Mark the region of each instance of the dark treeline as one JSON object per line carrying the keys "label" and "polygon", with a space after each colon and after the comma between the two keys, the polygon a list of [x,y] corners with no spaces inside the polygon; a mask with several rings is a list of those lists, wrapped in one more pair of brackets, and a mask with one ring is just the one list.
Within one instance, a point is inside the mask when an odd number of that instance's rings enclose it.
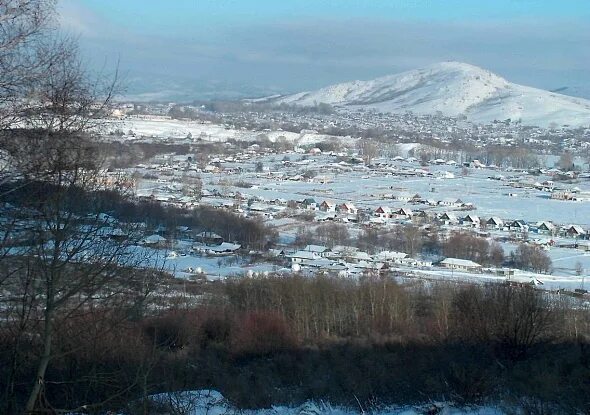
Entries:
{"label": "dark treeline", "polygon": [[[294,114],[335,114],[335,109],[329,104],[321,102],[311,106],[292,105],[284,103],[276,103],[271,100],[267,101],[254,102],[253,101],[206,101],[193,103],[203,109],[215,113],[231,113],[254,112],[287,111]],[[191,119],[193,120],[202,119],[207,115],[203,113],[204,112],[193,107],[183,106],[174,106],[169,111],[168,115],[173,118],[180,119]]]}
{"label": "dark treeline", "polygon": [[[526,413],[579,413],[588,411],[590,363],[590,321],[586,310],[573,307],[572,299],[553,297],[529,288],[437,284],[429,286],[396,284],[392,279],[368,278],[358,281],[323,277],[294,278],[243,279],[207,287],[207,300],[197,307],[180,304],[164,311],[121,319],[113,331],[101,327],[116,318],[104,310],[96,310],[59,327],[57,356],[48,376],[46,394],[57,407],[74,407],[91,402],[101,403],[89,411],[99,413],[111,407],[129,414],[148,413],[144,397],[158,392],[205,388],[217,389],[240,407],[265,407],[280,403],[296,404],[311,398],[357,407],[357,398],[363,407],[386,403],[408,404],[440,399],[466,404],[499,401],[545,412]],[[19,363],[17,377],[29,378],[31,369],[26,359]],[[11,337],[1,336],[0,351],[10,350]],[[24,358],[36,346],[33,341],[20,351]]]}
{"label": "dark treeline", "polygon": [[203,206],[187,209],[171,206],[165,206],[157,201],[143,200],[135,200],[119,190],[97,190],[88,192],[79,187],[72,186],[64,193],[62,188],[39,181],[25,183],[17,182],[7,183],[0,185],[0,191],[4,196],[4,201],[23,208],[35,208],[37,204],[58,194],[63,198],[63,208],[75,214],[82,215],[93,215],[104,213],[114,217],[123,223],[133,223],[142,222],[149,228],[164,226],[172,232],[178,226],[187,226],[196,232],[211,231],[220,234],[225,240],[237,242],[250,249],[262,249],[273,242],[276,235],[275,231],[265,225],[259,218],[246,218],[224,209],[219,209],[209,206]]}

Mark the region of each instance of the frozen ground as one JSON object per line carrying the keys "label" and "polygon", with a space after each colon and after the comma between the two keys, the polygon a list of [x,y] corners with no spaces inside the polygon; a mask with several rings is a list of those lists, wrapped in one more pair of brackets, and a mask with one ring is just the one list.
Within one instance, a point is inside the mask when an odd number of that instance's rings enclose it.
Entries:
{"label": "frozen ground", "polygon": [[[223,178],[236,182],[247,181],[258,184],[257,188],[242,189],[238,188],[229,188],[251,196],[259,196],[269,200],[280,198],[298,200],[308,197],[314,197],[319,202],[327,199],[336,202],[352,201],[359,208],[376,208],[382,205],[393,207],[409,207],[413,209],[434,209],[438,211],[452,210],[442,207],[430,208],[424,205],[411,205],[391,199],[391,195],[403,192],[417,193],[424,198],[438,200],[449,198],[460,199],[464,202],[473,204],[477,209],[471,213],[487,218],[495,216],[505,219],[522,219],[531,223],[546,220],[562,224],[578,224],[584,227],[590,227],[590,201],[577,202],[553,200],[549,198],[549,194],[534,190],[518,189],[507,186],[506,183],[487,178],[494,175],[494,171],[470,169],[469,176],[461,176],[460,168],[431,166],[424,169],[432,172],[447,171],[457,176],[452,179],[439,179],[432,177],[409,177],[381,174],[377,172],[318,172],[321,176],[327,178],[327,183],[281,180],[271,175],[265,175],[248,172],[242,174],[224,175]],[[157,194],[158,183],[145,182],[141,185],[140,194]],[[584,191],[590,191],[590,182],[585,181],[574,184]],[[220,176],[213,174],[204,174],[202,179],[218,181]],[[311,163],[305,168],[312,169],[319,167]],[[541,181],[549,179],[541,176],[534,179]],[[289,173],[286,168],[282,173]]]}
{"label": "frozen ground", "polygon": [[438,408],[439,412],[431,412],[441,415],[502,415],[507,413],[497,408],[491,407],[469,407],[459,408],[447,403],[432,403],[414,407],[410,406],[400,407],[384,407],[377,410],[367,410],[363,408],[351,409],[332,406],[324,402],[308,402],[298,406],[274,406],[268,409],[250,410],[241,410],[237,409],[227,402],[219,392],[207,390],[191,391],[172,394],[161,394],[153,397],[154,401],[165,403],[182,410],[183,415],[199,415],[203,414],[214,415],[336,415],[353,415],[369,413],[373,415],[420,415],[427,414],[430,409]]}
{"label": "frozen ground", "polygon": [[309,132],[305,132],[300,134],[287,131],[272,131],[258,132],[240,129],[236,129],[217,124],[204,123],[197,121],[191,121],[167,119],[147,118],[131,118],[121,121],[109,121],[110,125],[106,130],[114,130],[119,129],[126,133],[131,130],[138,137],[150,137],[162,139],[170,138],[179,139],[185,139],[190,136],[190,140],[201,139],[205,141],[226,141],[231,139],[238,140],[255,140],[258,135],[265,134],[273,143],[279,137],[284,137],[289,141],[293,142],[299,145],[307,145],[316,143],[324,140],[330,136]]}
{"label": "frozen ground", "polygon": [[[244,189],[232,188],[252,196],[259,196],[269,200],[278,198],[298,200],[308,197],[314,197],[319,202],[326,199],[338,202],[352,201],[358,208],[376,208],[382,205],[393,207],[409,207],[413,209],[433,209],[423,205],[411,205],[391,199],[391,195],[403,192],[417,193],[425,199],[441,200],[448,198],[460,199],[466,203],[472,203],[477,209],[471,213],[487,218],[495,216],[505,219],[522,219],[531,223],[546,220],[562,224],[578,224],[584,227],[590,227],[590,201],[577,202],[552,200],[549,193],[528,189],[519,189],[508,186],[506,181],[490,180],[489,177],[500,173],[504,175],[514,175],[536,181],[552,180],[550,176],[539,176],[533,177],[528,175],[477,169],[469,169],[468,176],[462,176],[461,168],[449,166],[435,166],[421,167],[415,163],[386,161],[400,168],[420,168],[435,174],[439,172],[448,172],[453,174],[456,178],[448,179],[415,176],[407,177],[401,175],[376,171],[353,171],[335,172],[327,166],[336,160],[327,156],[308,157],[313,161],[306,165],[289,168],[279,167],[280,157],[265,157],[238,165],[248,170],[258,160],[271,167],[271,171],[279,171],[283,174],[294,174],[303,168],[317,171],[318,176],[326,179],[327,183],[281,180],[271,174],[259,174],[248,172],[223,177],[236,182],[242,180],[258,184],[257,188]],[[590,192],[590,182],[586,179],[570,185],[565,184],[561,186],[568,187],[578,186],[582,191]],[[205,174],[202,179],[216,179],[214,174]],[[436,207],[436,211],[444,211],[445,207]],[[239,166],[228,162],[227,167]]]}
{"label": "frozen ground", "polygon": [[280,267],[270,263],[259,262],[252,264],[242,258],[230,255],[208,256],[204,254],[182,252],[182,249],[159,250],[137,246],[133,248],[137,254],[146,259],[143,265],[149,267],[166,271],[179,278],[187,278],[200,274],[206,275],[209,280],[223,279],[234,277],[241,277],[249,275],[253,273],[261,273],[277,271]]}

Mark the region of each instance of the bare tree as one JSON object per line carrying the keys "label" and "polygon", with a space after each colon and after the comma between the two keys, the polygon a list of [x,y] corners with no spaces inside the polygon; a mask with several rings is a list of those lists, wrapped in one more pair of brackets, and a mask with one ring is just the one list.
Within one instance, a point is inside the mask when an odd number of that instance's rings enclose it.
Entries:
{"label": "bare tree", "polygon": [[327,244],[327,246],[331,248],[336,245],[343,244],[347,242],[350,236],[348,230],[346,226],[342,224],[333,223],[329,223],[317,227],[315,231],[318,239]]}
{"label": "bare tree", "polygon": [[55,0],[0,0],[0,129],[10,127],[19,123],[25,115],[28,105],[27,98],[34,90],[46,72],[57,59],[61,51],[57,48],[52,48],[52,36],[56,27],[55,20]]}
{"label": "bare tree", "polygon": [[[58,351],[54,349],[57,330],[74,317],[97,308],[112,310],[129,307],[135,297],[141,297],[150,285],[146,278],[147,273],[130,271],[144,261],[142,253],[131,247],[139,236],[133,226],[121,223],[103,212],[101,195],[105,190],[126,191],[128,187],[118,178],[106,174],[96,143],[89,137],[98,131],[110,106],[117,84],[116,73],[112,78],[92,77],[84,70],[74,41],[57,37],[53,18],[55,2],[51,0],[0,0],[0,139],[3,167],[0,180],[2,205],[13,207],[4,213],[8,220],[2,222],[2,254],[0,258],[0,283],[7,296],[2,296],[2,307],[8,331],[16,336],[11,363],[13,376],[22,357],[18,348],[25,338],[33,336],[33,354],[26,357],[36,365],[25,409],[27,413],[52,410],[44,395],[47,369]],[[9,387],[5,397],[12,401],[14,388]],[[6,384],[14,385],[14,378]]]}
{"label": "bare tree", "polygon": [[561,169],[566,170],[572,170],[574,166],[574,159],[572,154],[568,151],[567,151],[563,153],[562,153],[558,161],[558,165]]}
{"label": "bare tree", "polygon": [[550,271],[552,266],[552,261],[545,251],[538,247],[525,244],[520,244],[512,254],[512,261],[517,268],[524,269],[529,269],[538,272],[546,273]]}
{"label": "bare tree", "polygon": [[374,157],[378,156],[378,147],[373,140],[369,139],[363,139],[358,142],[358,148],[361,155],[366,165],[367,164],[371,164]]}
{"label": "bare tree", "polygon": [[556,306],[541,292],[529,287],[512,287],[500,285],[489,285],[482,289],[472,286],[464,288],[455,296],[453,317],[456,334],[470,342],[479,341],[491,342],[495,344],[501,354],[515,360],[522,358],[537,343],[547,339],[556,331],[552,329],[557,319],[555,311]]}

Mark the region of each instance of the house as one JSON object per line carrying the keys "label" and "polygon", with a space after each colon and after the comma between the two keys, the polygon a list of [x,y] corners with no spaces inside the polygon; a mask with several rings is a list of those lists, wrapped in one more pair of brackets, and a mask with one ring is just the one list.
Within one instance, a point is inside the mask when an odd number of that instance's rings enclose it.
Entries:
{"label": "house", "polygon": [[502,229],[504,225],[504,224],[503,220],[497,217],[492,217],[486,221],[486,226],[490,228],[490,227],[494,229]]}
{"label": "house", "polygon": [[553,234],[556,228],[554,224],[548,221],[542,221],[537,223],[536,227],[537,229],[537,233],[546,234]]}
{"label": "house", "polygon": [[128,235],[128,233],[124,231],[120,228],[113,228],[115,229],[107,230],[107,236],[111,239],[118,241],[122,241],[127,239]]}
{"label": "house", "polygon": [[325,255],[329,258],[334,259],[341,259],[348,260],[354,257],[359,250],[357,247],[339,245],[333,247],[331,251]]}
{"label": "house", "polygon": [[407,258],[409,256],[405,253],[393,251],[382,251],[376,255],[376,259],[380,260],[378,261],[383,261],[397,264],[401,264],[403,259]]}
{"label": "house", "polygon": [[559,192],[553,192],[551,195],[551,199],[555,200],[570,201],[576,201],[578,200],[578,196],[574,193],[565,191],[561,191]]}
{"label": "house", "polygon": [[445,198],[437,202],[437,204],[441,206],[454,207],[460,207],[463,205],[463,201],[460,199],[449,198]]}
{"label": "house", "polygon": [[196,235],[195,240],[198,242],[208,245],[218,245],[222,243],[223,242],[223,238],[219,235],[213,232],[209,231],[203,231]]}
{"label": "house", "polygon": [[286,256],[284,250],[280,249],[269,249],[267,252],[267,256],[273,258],[278,258]]}
{"label": "house", "polygon": [[141,244],[144,245],[154,247],[159,247],[163,246],[166,242],[166,238],[156,234],[153,234],[142,239]]}
{"label": "house", "polygon": [[480,272],[482,268],[481,265],[470,260],[454,258],[447,258],[439,263],[445,268],[454,270],[474,272]]}
{"label": "house", "polygon": [[303,248],[303,251],[310,252],[314,253],[320,256],[326,256],[329,252],[330,251],[327,247],[320,245],[309,244]]}
{"label": "house", "polygon": [[515,270],[510,268],[497,268],[495,271],[496,275],[506,277],[513,277],[515,274]]}
{"label": "house", "polygon": [[458,223],[457,217],[452,213],[450,213],[444,212],[446,213],[442,213],[439,217],[439,221],[446,225],[454,224]]}
{"label": "house", "polygon": [[304,208],[304,209],[311,210],[318,210],[319,208],[319,206],[315,200],[316,199],[310,198],[305,198],[301,203]]}
{"label": "house", "polygon": [[438,171],[434,173],[434,176],[439,179],[454,179],[455,177],[456,176],[452,173],[447,171]]}
{"label": "house", "polygon": [[182,234],[186,234],[190,232],[192,230],[187,226],[177,226],[176,228],[177,232],[181,233]]}
{"label": "house", "polygon": [[392,212],[390,208],[389,207],[379,206],[375,211],[375,216],[385,219],[391,218],[392,214]]}
{"label": "house", "polygon": [[469,163],[469,167],[474,168],[485,168],[486,166],[486,165],[482,163],[478,160],[474,160]]}
{"label": "house", "polygon": [[335,203],[330,201],[324,200],[320,205],[320,210],[326,212],[335,212],[336,210],[336,205]]}
{"label": "house", "polygon": [[286,199],[280,198],[278,198],[273,200],[272,199],[271,203],[280,206],[285,206],[289,203],[288,202]]}
{"label": "house", "polygon": [[436,216],[436,214],[427,212],[428,211],[422,210],[418,210],[414,212],[413,211],[413,216],[415,217],[428,219]]}
{"label": "house", "polygon": [[393,213],[399,217],[407,218],[410,219],[413,215],[413,213],[411,209],[405,208],[401,208],[397,210]]}
{"label": "house", "polygon": [[363,275],[370,274],[376,274],[386,270],[385,264],[381,263],[376,263],[365,261],[359,261],[358,263],[350,264],[347,271],[349,276],[354,276],[359,277]]}
{"label": "house", "polygon": [[432,262],[430,261],[408,257],[407,257],[400,259],[399,264],[406,266],[418,268],[429,268],[432,266]]}
{"label": "house", "polygon": [[207,251],[212,253],[214,254],[233,253],[240,249],[242,245],[238,244],[236,244],[225,242],[223,242],[219,245],[211,246],[212,247],[207,247]]}
{"label": "house", "polygon": [[586,236],[586,232],[581,226],[577,225],[569,225],[569,226],[566,231],[566,235],[570,237],[577,238],[582,238]]}
{"label": "house", "polygon": [[249,200],[249,210],[255,212],[264,212],[268,210],[269,209],[267,205],[257,202],[252,203],[251,204]]}
{"label": "house", "polygon": [[292,263],[299,264],[303,263],[304,261],[320,259],[321,257],[318,253],[310,251],[300,250],[292,254],[287,255],[287,257],[291,259]]}
{"label": "house", "polygon": [[358,214],[358,209],[350,202],[346,202],[348,203],[342,203],[344,204],[338,206],[338,211],[343,214],[354,215]]}
{"label": "house", "polygon": [[478,216],[469,214],[462,219],[462,224],[465,226],[476,228],[480,227],[480,219]]}
{"label": "house", "polygon": [[527,232],[529,228],[528,224],[523,220],[515,220],[508,224],[508,227],[510,231],[521,232]]}
{"label": "house", "polygon": [[407,202],[420,200],[420,195],[407,192],[401,192],[393,196],[393,199],[400,201]]}

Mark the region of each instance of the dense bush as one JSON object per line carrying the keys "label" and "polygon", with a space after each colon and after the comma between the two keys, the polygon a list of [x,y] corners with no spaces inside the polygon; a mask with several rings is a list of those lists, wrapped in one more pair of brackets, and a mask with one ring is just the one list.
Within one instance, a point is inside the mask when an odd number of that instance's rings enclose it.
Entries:
{"label": "dense bush", "polygon": [[[590,334],[590,318],[581,304],[526,287],[457,285],[453,284],[398,284],[390,278],[365,278],[360,281],[323,277],[312,278],[292,277],[236,280],[207,286],[197,305],[179,304],[175,310],[155,311],[145,318],[123,319],[113,330],[115,317],[95,312],[59,328],[56,356],[45,392],[53,407],[74,407],[98,401],[97,410],[123,408],[128,401],[141,402],[144,397],[157,392],[209,388],[218,390],[240,407],[263,407],[280,403],[298,403],[308,399],[321,399],[345,405],[368,407],[376,402],[406,404],[442,399],[465,403],[479,403],[491,400],[552,409],[552,414],[589,411],[590,346],[583,336]],[[37,344],[28,342],[19,346],[15,379],[17,404],[33,369],[27,357],[36,352]],[[14,339],[7,332],[0,336],[0,385],[5,392],[11,358],[15,350]]]}

